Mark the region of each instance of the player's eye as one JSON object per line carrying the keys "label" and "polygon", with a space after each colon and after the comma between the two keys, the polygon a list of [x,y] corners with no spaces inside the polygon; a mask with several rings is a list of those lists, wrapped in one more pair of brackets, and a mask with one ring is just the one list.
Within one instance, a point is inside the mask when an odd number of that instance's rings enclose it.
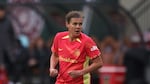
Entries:
{"label": "player's eye", "polygon": [[82,26],[82,23],[79,23],[79,26]]}
{"label": "player's eye", "polygon": [[78,26],[76,25],[82,26],[82,23],[73,23],[74,26]]}
{"label": "player's eye", "polygon": [[79,23],[74,23],[72,24],[76,26],[78,24]]}

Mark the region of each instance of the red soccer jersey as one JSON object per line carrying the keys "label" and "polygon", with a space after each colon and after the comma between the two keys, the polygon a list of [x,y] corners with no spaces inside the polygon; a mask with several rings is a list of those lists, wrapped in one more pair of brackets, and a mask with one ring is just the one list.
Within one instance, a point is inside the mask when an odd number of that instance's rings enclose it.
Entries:
{"label": "red soccer jersey", "polygon": [[89,73],[79,77],[75,78],[70,77],[68,73],[68,71],[73,70],[80,70],[84,68],[88,67],[89,63],[89,59],[92,59],[100,55],[100,52],[95,43],[91,38],[86,35],[82,33],[78,39],[77,37],[75,41],[70,41],[69,38],[68,32],[59,32],[61,33],[57,33],[54,39],[54,41],[51,49],[52,51],[57,53],[59,57],[59,73],[57,79],[56,84],[90,84],[90,75]]}

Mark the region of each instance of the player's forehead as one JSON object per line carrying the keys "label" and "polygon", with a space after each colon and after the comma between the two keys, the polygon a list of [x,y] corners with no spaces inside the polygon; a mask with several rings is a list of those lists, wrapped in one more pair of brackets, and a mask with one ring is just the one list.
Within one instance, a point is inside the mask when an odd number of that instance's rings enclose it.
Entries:
{"label": "player's forehead", "polygon": [[82,23],[83,22],[83,18],[79,18],[81,17],[77,18],[71,18],[70,21],[72,23],[76,22],[79,23],[77,22]]}

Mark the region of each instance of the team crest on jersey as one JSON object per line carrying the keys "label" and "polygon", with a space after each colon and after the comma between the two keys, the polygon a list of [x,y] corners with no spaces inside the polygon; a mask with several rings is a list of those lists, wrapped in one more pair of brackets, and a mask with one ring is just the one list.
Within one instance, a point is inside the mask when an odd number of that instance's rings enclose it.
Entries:
{"label": "team crest on jersey", "polygon": [[80,50],[78,49],[77,48],[74,52],[75,57],[76,56],[79,56],[80,54]]}

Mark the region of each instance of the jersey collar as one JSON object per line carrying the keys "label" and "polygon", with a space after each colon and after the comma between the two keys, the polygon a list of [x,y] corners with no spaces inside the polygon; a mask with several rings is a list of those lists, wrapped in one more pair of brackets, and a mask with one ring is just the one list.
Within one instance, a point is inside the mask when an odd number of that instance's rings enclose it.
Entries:
{"label": "jersey collar", "polygon": [[[80,40],[81,36],[81,34],[80,37],[75,39],[75,41],[76,41],[80,43],[81,43],[81,38]],[[69,35],[65,35],[67,36],[62,37],[62,39],[68,39],[69,37]]]}

